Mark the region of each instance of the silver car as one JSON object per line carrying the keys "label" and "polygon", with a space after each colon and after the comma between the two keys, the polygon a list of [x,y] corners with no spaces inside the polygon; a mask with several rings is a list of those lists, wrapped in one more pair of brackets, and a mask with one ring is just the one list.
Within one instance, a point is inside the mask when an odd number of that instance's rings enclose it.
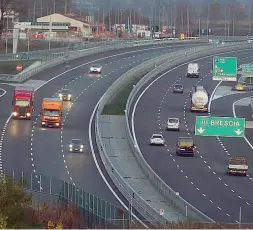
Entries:
{"label": "silver car", "polygon": [[72,139],[69,144],[69,152],[83,152],[84,145],[83,144],[81,140],[79,139]]}
{"label": "silver car", "polygon": [[101,74],[102,72],[102,66],[98,64],[95,64],[90,67],[90,72],[89,70],[90,73]]}

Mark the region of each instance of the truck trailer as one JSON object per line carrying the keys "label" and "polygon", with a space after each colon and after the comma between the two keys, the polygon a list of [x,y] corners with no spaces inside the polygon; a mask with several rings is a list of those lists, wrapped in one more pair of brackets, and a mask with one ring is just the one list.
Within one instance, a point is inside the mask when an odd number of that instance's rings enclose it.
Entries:
{"label": "truck trailer", "polygon": [[13,119],[31,119],[33,110],[34,98],[35,92],[34,94],[35,88],[32,87],[18,86],[14,88],[13,101],[12,99],[13,110],[12,115]]}
{"label": "truck trailer", "polygon": [[42,102],[41,119],[41,126],[44,127],[57,127],[57,128],[61,127],[62,122],[62,118],[63,112],[62,113],[63,105],[63,100],[59,98],[44,98]]}
{"label": "truck trailer", "polygon": [[202,112],[208,112],[208,108],[209,96],[207,92],[203,86],[195,86],[192,91],[191,95],[191,99],[190,108],[191,112],[197,111]]}

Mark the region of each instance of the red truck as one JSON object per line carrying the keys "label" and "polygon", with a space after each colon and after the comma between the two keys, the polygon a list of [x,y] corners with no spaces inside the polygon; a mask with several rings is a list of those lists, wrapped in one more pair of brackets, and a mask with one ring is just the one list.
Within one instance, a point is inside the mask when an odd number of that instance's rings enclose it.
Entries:
{"label": "red truck", "polygon": [[34,94],[35,89],[32,87],[21,86],[17,86],[16,88],[15,86],[14,93],[12,102],[13,108],[13,112],[12,114],[14,119],[31,119],[32,115],[34,99]]}

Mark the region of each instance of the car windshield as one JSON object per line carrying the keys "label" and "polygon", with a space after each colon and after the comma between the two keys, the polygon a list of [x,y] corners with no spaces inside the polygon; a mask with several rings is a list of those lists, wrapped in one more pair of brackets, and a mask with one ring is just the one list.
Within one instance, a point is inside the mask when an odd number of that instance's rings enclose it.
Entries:
{"label": "car windshield", "polygon": [[60,111],[58,110],[48,110],[44,109],[43,111],[43,115],[46,116],[59,116],[60,115]]}
{"label": "car windshield", "polygon": [[178,89],[182,88],[184,86],[180,85],[175,85],[174,87]]}
{"label": "car windshield", "polygon": [[100,65],[99,64],[95,64],[91,67],[96,68],[100,68]]}
{"label": "car windshield", "polygon": [[162,136],[160,135],[153,135],[152,138],[157,138],[162,139]]}
{"label": "car windshield", "polygon": [[174,118],[170,118],[169,121],[169,123],[178,123],[180,121],[178,119]]}
{"label": "car windshield", "polygon": [[31,103],[29,101],[23,100],[16,100],[15,105],[22,107],[26,107]]}
{"label": "car windshield", "polygon": [[63,94],[69,94],[70,91],[68,89],[64,89],[60,92]]}
{"label": "car windshield", "polygon": [[71,140],[71,143],[74,144],[81,144],[82,143],[81,140],[75,139]]}
{"label": "car windshield", "polygon": [[180,138],[179,141],[179,145],[182,146],[190,147],[193,146],[193,139],[189,138]]}

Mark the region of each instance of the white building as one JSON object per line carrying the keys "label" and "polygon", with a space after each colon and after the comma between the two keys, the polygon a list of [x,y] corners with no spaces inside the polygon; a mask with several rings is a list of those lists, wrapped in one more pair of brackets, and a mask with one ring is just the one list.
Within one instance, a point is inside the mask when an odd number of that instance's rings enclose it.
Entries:
{"label": "white building", "polygon": [[66,15],[55,13],[54,14],[48,15],[43,17],[37,18],[37,22],[44,22],[66,23],[70,23],[70,29],[73,31],[81,32],[84,35],[89,35],[92,33],[91,26],[85,19],[86,18],[79,17],[75,15],[72,14]]}

